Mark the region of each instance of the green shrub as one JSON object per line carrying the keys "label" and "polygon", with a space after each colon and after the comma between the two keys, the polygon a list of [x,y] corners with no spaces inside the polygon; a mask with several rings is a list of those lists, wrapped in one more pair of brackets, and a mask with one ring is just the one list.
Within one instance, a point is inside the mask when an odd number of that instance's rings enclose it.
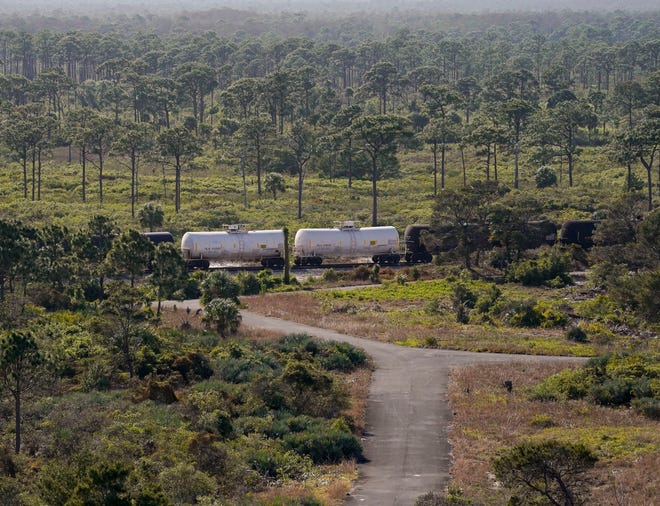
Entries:
{"label": "green shrub", "polygon": [[585,368],[578,369],[565,369],[551,376],[539,384],[531,388],[530,393],[531,400],[546,401],[551,401],[583,398],[587,395],[589,388],[589,374]]}
{"label": "green shrub", "polygon": [[255,295],[260,293],[262,288],[261,282],[258,278],[254,273],[245,271],[241,271],[236,275],[236,279],[240,286],[240,291],[241,295]]}
{"label": "green shrub", "polygon": [[88,392],[93,390],[104,391],[109,390],[112,385],[112,368],[105,360],[96,360],[90,364],[82,376],[80,381],[81,391]]}
{"label": "green shrub", "polygon": [[474,307],[478,312],[483,314],[488,313],[495,304],[501,295],[501,291],[499,289],[495,284],[489,283],[482,289],[477,299]]}
{"label": "green shrub", "polygon": [[357,367],[366,363],[367,357],[366,353],[361,349],[347,343],[333,342],[329,346],[325,343],[323,356],[321,359],[322,366],[327,370],[337,370],[345,372],[353,370]]}
{"label": "green shrub", "polygon": [[632,406],[639,412],[645,416],[655,420],[660,420],[660,399],[656,398],[647,397],[643,397],[638,399],[634,399],[632,402]]}
{"label": "green shrub", "polygon": [[534,415],[530,421],[530,426],[537,428],[547,428],[552,427],[556,425],[553,420],[551,416],[543,414]]}
{"label": "green shrub", "polygon": [[542,321],[542,315],[535,300],[529,300],[516,303],[514,305],[505,315],[505,320],[511,325],[517,327],[538,327]]}
{"label": "green shrub", "polygon": [[325,270],[324,271],[322,275],[322,279],[327,282],[335,282],[339,279],[339,275],[338,274],[334,269],[330,268]]}
{"label": "green shrub", "polygon": [[440,298],[433,297],[428,300],[425,304],[423,310],[427,314],[432,315],[436,315],[442,312],[442,304]]}
{"label": "green shrub", "polygon": [[353,434],[329,428],[324,428],[323,430],[309,431],[305,431],[286,435],[283,439],[286,447],[293,450],[302,455],[308,455],[315,464],[336,463],[346,459],[354,459],[358,460],[362,458],[362,449],[358,440]]}
{"label": "green shrub", "polygon": [[227,299],[238,303],[238,297],[240,293],[240,286],[234,277],[224,271],[219,270],[211,272],[201,285],[201,293],[200,302],[205,306],[215,299]]}
{"label": "green shrub", "polygon": [[552,328],[559,327],[563,326],[567,324],[569,320],[566,314],[554,308],[550,307],[543,308],[540,304],[535,305],[535,310],[539,311],[541,315],[541,324],[540,324],[542,328]]}
{"label": "green shrub", "polygon": [[537,189],[541,189],[556,185],[557,181],[557,176],[555,172],[551,167],[547,166],[542,166],[535,172],[535,181]]}
{"label": "green shrub", "polygon": [[348,277],[353,280],[360,281],[366,281],[370,279],[372,272],[367,266],[361,265],[350,271]]}
{"label": "green shrub", "polygon": [[657,364],[657,357],[643,354],[625,355],[610,354],[591,359],[579,369],[566,369],[550,377],[530,390],[530,398],[541,401],[575,399],[587,397],[591,402],[605,406],[635,406],[641,412],[650,416],[655,416],[660,389],[659,384],[660,369]]}
{"label": "green shrub", "polygon": [[566,339],[574,342],[583,343],[587,341],[587,334],[583,329],[578,326],[572,326],[566,333]]}
{"label": "green shrub", "polygon": [[451,301],[456,315],[457,323],[467,323],[469,319],[469,313],[470,309],[474,308],[477,301],[477,295],[463,283],[459,282],[452,285],[451,288]]}
{"label": "green shrub", "polygon": [[507,274],[507,279],[519,282],[526,286],[532,286],[551,285],[554,287],[560,287],[570,284],[572,281],[568,274],[569,266],[569,260],[567,256],[559,253],[554,249],[547,255],[538,259],[526,260],[513,265]]}

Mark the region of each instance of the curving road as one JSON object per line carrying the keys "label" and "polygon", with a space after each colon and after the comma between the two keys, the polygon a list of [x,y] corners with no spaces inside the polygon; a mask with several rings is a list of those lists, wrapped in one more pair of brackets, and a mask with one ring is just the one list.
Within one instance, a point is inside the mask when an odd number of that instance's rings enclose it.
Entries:
{"label": "curving road", "polygon": [[255,328],[265,328],[286,333],[306,333],[322,339],[344,341],[362,348],[372,357],[375,367],[366,407],[366,422],[363,446],[367,462],[359,465],[359,479],[347,500],[348,504],[389,505],[412,505],[417,497],[429,491],[443,491],[448,481],[450,465],[450,449],[447,439],[447,431],[452,417],[446,398],[449,367],[456,365],[484,362],[533,362],[577,359],[567,358],[478,353],[429,349],[408,348],[355,337],[324,329],[242,311],[243,324]]}

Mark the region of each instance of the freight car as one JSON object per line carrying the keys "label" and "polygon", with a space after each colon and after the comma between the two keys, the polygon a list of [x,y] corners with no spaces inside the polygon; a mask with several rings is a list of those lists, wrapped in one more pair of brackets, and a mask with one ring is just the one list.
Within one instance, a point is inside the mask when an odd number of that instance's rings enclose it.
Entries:
{"label": "freight car", "polygon": [[563,245],[576,244],[585,249],[591,248],[593,245],[593,235],[596,229],[598,222],[593,220],[574,220],[570,221],[567,221],[561,225],[558,238],[559,243]]}
{"label": "freight car", "polygon": [[157,245],[164,242],[173,243],[174,239],[170,232],[147,232],[143,234],[143,235],[150,239],[154,245]]}
{"label": "freight car", "polygon": [[372,261],[382,265],[399,263],[401,256],[399,250],[399,234],[395,227],[390,226],[368,227],[361,228],[352,221],[347,221],[339,224],[334,228],[306,228],[297,230],[294,241],[294,262],[296,266],[311,265],[320,266],[325,258],[350,258],[371,257]]}
{"label": "freight car", "polygon": [[234,262],[238,263],[253,262],[260,262],[262,266],[269,268],[280,268],[284,266],[284,232],[280,230],[267,230],[247,231],[245,225],[228,225],[224,231],[185,232],[181,241],[181,249],[182,255],[191,269],[207,269],[212,261]]}
{"label": "freight car", "polygon": [[432,254],[427,250],[426,245],[422,242],[423,235],[431,232],[430,226],[427,224],[417,224],[413,225],[408,225],[404,231],[405,253],[405,259],[407,263],[428,263],[432,261]]}

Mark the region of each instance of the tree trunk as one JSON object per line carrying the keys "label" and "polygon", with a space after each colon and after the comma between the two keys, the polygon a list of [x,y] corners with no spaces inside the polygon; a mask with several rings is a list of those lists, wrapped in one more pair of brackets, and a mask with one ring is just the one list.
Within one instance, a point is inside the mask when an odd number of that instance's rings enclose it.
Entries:
{"label": "tree trunk", "polygon": [[304,176],[303,171],[303,167],[299,166],[298,171],[298,207],[297,216],[298,220],[302,220],[302,202],[303,182],[303,178]]}
{"label": "tree trunk", "polygon": [[244,208],[247,209],[248,207],[247,193],[246,174],[246,170],[245,159],[243,155],[241,155],[240,160],[241,173],[243,188],[243,200]]}
{"label": "tree trunk", "polygon": [[463,177],[463,186],[465,187],[467,186],[466,165],[464,149],[464,148],[461,144],[460,148]]}
{"label": "tree trunk", "polygon": [[135,218],[135,200],[136,190],[135,192],[136,184],[136,157],[134,149],[130,156],[131,158],[131,214],[132,218]]}
{"label": "tree trunk", "polygon": [[176,155],[175,160],[175,212],[178,213],[180,208],[180,180],[181,174],[180,157]]}
{"label": "tree trunk", "polygon": [[15,453],[18,454],[20,453],[21,443],[21,390],[20,380],[17,379],[16,385],[14,393],[15,409]]}
{"label": "tree trunk", "polygon": [[103,156],[102,145],[100,145],[99,148],[99,201],[102,206],[103,203]]}
{"label": "tree trunk", "polygon": [[486,181],[490,181],[490,165],[491,151],[490,144],[488,144],[486,150],[487,148],[486,163]]}
{"label": "tree trunk", "polygon": [[36,194],[36,148],[32,148],[32,156],[31,163],[32,169],[31,192],[31,200],[35,202]]}
{"label": "tree trunk", "polygon": [[518,142],[516,142],[514,154],[514,189],[518,189],[519,187],[519,149]]}
{"label": "tree trunk", "polygon": [[372,158],[372,226],[377,226],[377,200],[378,196],[377,191],[377,182],[378,178],[377,165],[376,157],[374,155]]}
{"label": "tree trunk", "polygon": [[86,201],[86,148],[84,145],[81,149],[81,156],[82,178],[82,200],[84,204]]}
{"label": "tree trunk", "polygon": [[42,163],[41,148],[38,149],[37,160],[37,200],[40,201],[41,199],[41,183]]}
{"label": "tree trunk", "polygon": [[25,148],[23,151],[22,163],[23,173],[23,180],[24,198],[26,199],[28,198],[27,179],[27,151]]}
{"label": "tree trunk", "polygon": [[433,151],[432,149],[433,157],[433,194],[437,196],[437,143],[434,142],[433,145]]}
{"label": "tree trunk", "polygon": [[352,188],[352,182],[353,174],[352,176],[353,169],[352,164],[353,166],[352,155],[352,139],[348,139],[348,148],[349,146],[348,155],[348,188]]}
{"label": "tree trunk", "polygon": [[256,146],[257,162],[257,189],[258,195],[261,196],[262,194],[261,179],[262,159],[261,147],[259,142]]}
{"label": "tree trunk", "polygon": [[441,153],[441,189],[445,189],[445,160],[446,146],[443,142],[440,149]]}

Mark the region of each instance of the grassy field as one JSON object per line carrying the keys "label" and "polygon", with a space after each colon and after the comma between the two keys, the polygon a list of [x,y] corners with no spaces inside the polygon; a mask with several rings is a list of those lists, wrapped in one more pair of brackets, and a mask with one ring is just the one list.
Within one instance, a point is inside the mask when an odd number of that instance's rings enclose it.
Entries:
{"label": "grassy field", "polygon": [[[638,331],[621,324],[619,332],[612,331],[605,321],[590,317],[589,306],[584,300],[590,292],[589,287],[571,286],[556,289],[523,287],[513,284],[501,285],[502,299],[527,301],[531,299],[549,315],[566,317],[565,323],[555,326],[526,328],[508,325],[500,318],[477,314],[472,316],[469,324],[458,324],[449,296],[452,281],[433,273],[436,267],[426,266],[425,276],[436,279],[401,282],[401,276],[411,280],[409,270],[381,269],[382,284],[350,289],[332,288],[317,291],[255,296],[243,299],[250,310],[332,329],[363,337],[410,346],[454,349],[458,350],[539,355],[590,356],[613,352],[644,351],[656,353],[660,350],[655,333]],[[567,338],[567,327],[578,322],[587,331],[587,342],[575,342]],[[480,281],[470,281],[476,292],[492,284]]]}
{"label": "grassy field", "polygon": [[[178,237],[187,230],[218,229],[225,223],[247,223],[252,229],[266,229],[286,226],[293,230],[305,226],[330,226],[337,220],[355,220],[365,225],[371,224],[371,182],[357,179],[349,189],[346,179],[321,179],[312,169],[306,177],[303,190],[303,218],[299,221],[296,217],[297,203],[296,176],[285,176],[287,190],[274,198],[264,192],[258,196],[255,176],[251,174],[246,179],[247,207],[243,205],[243,184],[236,168],[220,162],[216,157],[208,156],[197,160],[194,169],[185,169],[182,176],[181,212],[175,214],[173,198],[174,182],[171,167],[153,163],[140,167],[138,208],[148,202],[157,202],[165,212],[164,228],[173,232]],[[23,200],[21,167],[15,163],[0,164],[0,216],[22,220],[37,225],[51,223],[75,227],[83,226],[91,215],[102,214],[111,217],[123,228],[140,228],[139,222],[130,215],[130,171],[118,159],[108,158],[104,170],[104,202],[99,203],[98,170],[91,162],[87,166],[87,203],[82,202],[81,169],[78,163],[67,164],[65,154],[60,150],[53,159],[45,162],[43,167],[41,201]],[[611,166],[600,152],[587,150],[578,163],[574,188],[568,188],[566,179],[556,187],[538,191],[534,187],[533,176],[537,166],[532,162],[521,162],[521,191],[536,194],[546,202],[545,211],[548,217],[558,220],[587,216],[610,196],[624,188],[625,169]],[[427,151],[401,154],[401,177],[379,181],[379,224],[395,226],[402,229],[409,223],[429,222],[434,202],[431,154]],[[447,188],[456,188],[463,184],[460,154],[456,149],[448,151]],[[466,153],[467,182],[485,178],[483,162],[468,149]],[[512,167],[505,155],[499,159],[499,178],[502,183],[512,185]]]}

